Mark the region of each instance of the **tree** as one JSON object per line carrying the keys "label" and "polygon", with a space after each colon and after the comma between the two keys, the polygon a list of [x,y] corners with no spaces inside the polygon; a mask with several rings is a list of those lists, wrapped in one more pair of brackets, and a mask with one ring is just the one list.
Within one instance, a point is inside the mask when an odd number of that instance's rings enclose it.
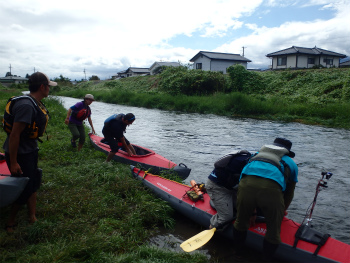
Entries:
{"label": "tree", "polygon": [[100,78],[98,76],[94,75],[92,75],[89,79],[89,81],[94,80],[100,80]]}
{"label": "tree", "polygon": [[238,64],[228,67],[227,71],[231,79],[231,86],[233,91],[239,91],[239,92],[243,91],[243,87],[245,83],[247,78],[248,72],[245,68],[245,67],[240,64]]}
{"label": "tree", "polygon": [[61,74],[58,79],[57,77],[53,79],[55,80],[53,81],[58,82],[70,82],[70,79],[65,77],[64,78],[62,74]]}

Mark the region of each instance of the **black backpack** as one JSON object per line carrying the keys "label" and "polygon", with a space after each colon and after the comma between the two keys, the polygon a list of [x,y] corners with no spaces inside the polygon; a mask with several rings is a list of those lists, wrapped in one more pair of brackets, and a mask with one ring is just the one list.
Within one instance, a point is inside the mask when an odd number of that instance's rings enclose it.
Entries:
{"label": "black backpack", "polygon": [[217,178],[217,183],[229,189],[231,189],[239,183],[239,179],[242,171],[244,167],[249,161],[252,156],[252,154],[246,150],[242,150],[237,152],[226,155],[221,158],[214,163],[215,168],[213,171]]}

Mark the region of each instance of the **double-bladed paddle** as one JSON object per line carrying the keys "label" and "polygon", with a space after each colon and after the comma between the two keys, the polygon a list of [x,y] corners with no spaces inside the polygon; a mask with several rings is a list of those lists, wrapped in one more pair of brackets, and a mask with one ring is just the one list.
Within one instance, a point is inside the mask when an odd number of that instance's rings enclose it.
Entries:
{"label": "double-bladed paddle", "polygon": [[216,228],[211,228],[213,229],[205,230],[187,240],[183,242],[180,246],[185,252],[190,252],[195,250],[201,247],[207,243],[212,237],[213,236],[215,231],[216,231]]}

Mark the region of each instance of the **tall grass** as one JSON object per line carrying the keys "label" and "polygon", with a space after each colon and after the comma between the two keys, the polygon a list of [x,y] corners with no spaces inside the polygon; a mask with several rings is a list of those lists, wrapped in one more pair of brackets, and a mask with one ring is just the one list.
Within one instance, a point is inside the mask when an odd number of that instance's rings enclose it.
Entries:
{"label": "tall grass", "polygon": [[[159,226],[170,228],[176,223],[172,217],[172,210],[167,203],[157,198],[142,186],[140,182],[132,178],[129,167],[125,165],[112,162],[110,166],[105,164],[106,155],[97,151],[87,142],[80,153],[70,146],[70,133],[63,121],[67,111],[55,99],[45,99],[44,103],[50,111],[50,119],[47,131],[49,139],[40,144],[39,159],[39,165],[43,170],[43,183],[38,193],[37,216],[39,221],[32,225],[27,222],[26,209],[22,209],[18,216],[18,226],[14,234],[8,235],[4,230],[0,232],[0,262],[113,262],[207,262],[207,257],[197,254],[193,255],[164,251],[147,246],[147,240],[156,233]],[[5,226],[11,207],[0,208],[0,225]],[[10,94],[0,93],[0,106],[2,110]],[[0,141],[3,142],[6,136],[5,132],[0,132]]]}
{"label": "tall grass", "polygon": [[255,95],[238,92],[233,92],[226,94],[222,93],[218,93],[208,96],[197,96],[175,95],[164,93],[143,93],[114,89],[116,90],[103,90],[95,91],[85,90],[61,92],[62,95],[76,97],[83,97],[84,93],[90,92],[94,94],[97,100],[112,103],[129,105],[148,108],[156,108],[164,110],[178,111],[192,113],[214,114],[232,117],[239,116],[260,119],[266,119],[291,122],[296,121],[308,124],[316,124],[339,128],[350,129],[350,103],[345,101],[330,101],[324,102],[320,97],[320,101],[311,100],[307,101],[301,97],[297,99],[290,96],[274,95],[264,96],[260,94]]}

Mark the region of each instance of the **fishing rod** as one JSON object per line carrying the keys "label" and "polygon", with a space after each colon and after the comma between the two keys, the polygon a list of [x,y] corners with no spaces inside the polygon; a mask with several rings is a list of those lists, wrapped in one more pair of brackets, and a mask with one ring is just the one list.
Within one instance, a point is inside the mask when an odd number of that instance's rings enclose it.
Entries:
{"label": "fishing rod", "polygon": [[[327,182],[330,178],[331,178],[333,174],[329,172],[322,172],[321,174],[322,176],[317,185],[314,198],[312,202],[307,210],[306,214],[303,221],[301,225],[303,225],[303,224],[306,218],[306,226],[311,226],[312,216],[319,192],[323,189],[328,187]],[[328,180],[326,181],[324,180]]]}
{"label": "fishing rod", "polygon": [[[313,254],[315,256],[317,255],[320,249],[326,242],[330,236],[330,234],[325,234],[318,231],[312,228],[311,224],[313,211],[316,204],[317,199],[319,192],[323,189],[328,187],[327,182],[332,176],[333,174],[329,172],[322,172],[321,174],[322,176],[317,185],[315,194],[314,198],[307,211],[303,221],[296,232],[295,237],[293,248],[296,248],[299,240],[303,240],[313,244],[317,244],[317,247]],[[306,223],[304,223],[306,219]]]}

